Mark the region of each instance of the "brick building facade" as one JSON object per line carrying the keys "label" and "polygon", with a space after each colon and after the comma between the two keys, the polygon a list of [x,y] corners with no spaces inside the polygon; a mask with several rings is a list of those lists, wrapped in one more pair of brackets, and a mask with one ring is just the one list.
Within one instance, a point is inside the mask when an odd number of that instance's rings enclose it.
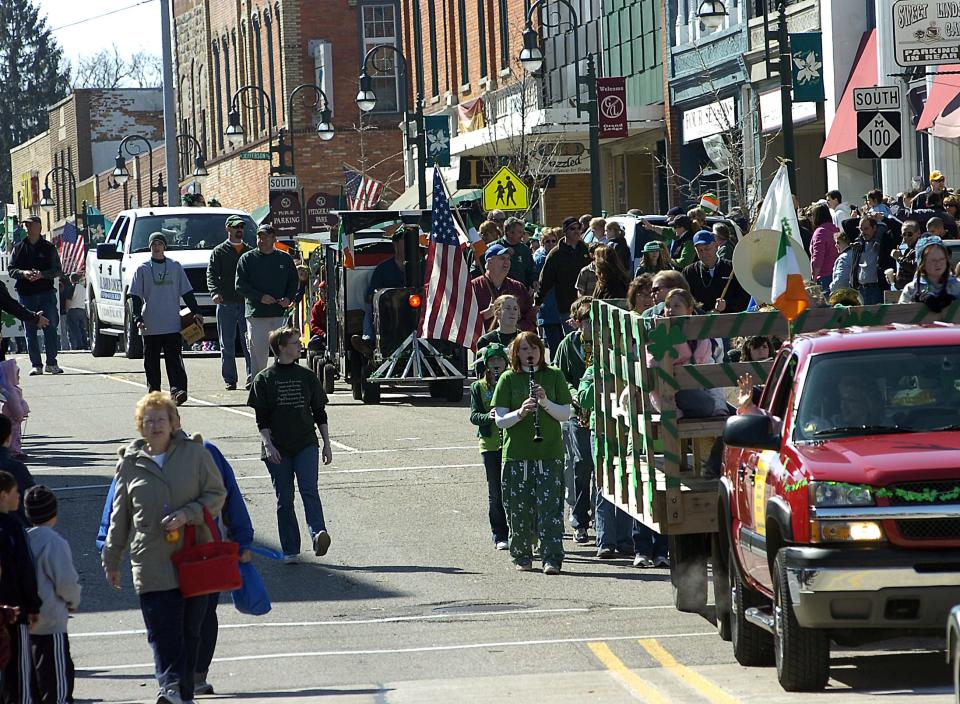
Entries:
{"label": "brick building facade", "polygon": [[[375,113],[361,117],[355,102],[360,62],[366,47],[400,41],[399,5],[388,0],[183,0],[174,0],[175,62],[179,132],[195,136],[204,147],[210,176],[202,183],[202,192],[228,206],[253,211],[267,203],[269,162],[239,158],[242,151],[266,151],[278,127],[293,133],[295,171],[307,193],[319,191],[338,195],[344,182],[343,167],[364,170],[386,184],[383,202],[404,190],[401,134],[397,127],[408,92],[397,78],[377,77],[378,104]],[[312,82],[322,87],[329,100],[336,134],[331,141],[323,141],[314,133],[320,112],[310,107],[316,94],[311,90],[298,91],[291,115],[288,105],[295,87]],[[244,144],[234,149],[224,137],[237,88],[251,85],[257,88],[246,90],[236,98],[244,130]],[[193,155],[186,148],[180,155],[181,173],[190,174]],[[269,105],[260,98],[261,90],[269,97]]]}

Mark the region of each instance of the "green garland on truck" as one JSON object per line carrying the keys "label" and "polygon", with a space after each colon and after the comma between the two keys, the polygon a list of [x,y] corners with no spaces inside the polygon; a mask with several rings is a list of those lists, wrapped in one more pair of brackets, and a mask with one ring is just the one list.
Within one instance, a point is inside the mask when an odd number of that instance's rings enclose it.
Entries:
{"label": "green garland on truck", "polygon": [[[960,500],[960,484],[950,490],[943,491],[930,487],[926,487],[918,491],[914,491],[895,488],[877,488],[866,485],[852,484],[840,482],[820,482],[825,485],[849,488],[868,489],[875,497],[886,498],[896,498],[905,502],[918,503],[926,503],[949,502]],[[806,488],[810,482],[805,478],[793,483],[784,484],[784,492],[789,493]]]}

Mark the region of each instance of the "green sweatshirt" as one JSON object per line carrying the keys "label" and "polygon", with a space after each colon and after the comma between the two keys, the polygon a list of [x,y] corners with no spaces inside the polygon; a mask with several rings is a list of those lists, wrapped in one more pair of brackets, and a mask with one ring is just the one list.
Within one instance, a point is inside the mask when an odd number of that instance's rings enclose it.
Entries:
{"label": "green sweatshirt", "polygon": [[212,250],[207,270],[207,283],[209,292],[211,296],[218,294],[223,297],[225,303],[243,303],[245,298],[236,290],[236,273],[240,257],[253,248],[242,242],[240,252],[227,239]]}
{"label": "green sweatshirt", "polygon": [[[563,459],[564,449],[559,422],[541,407],[539,413],[543,442],[533,443],[534,429],[534,413],[530,413],[516,424],[504,431],[504,460],[540,460]],[[496,407],[505,408],[509,411],[516,411],[529,396],[529,373],[507,370],[500,378],[494,393],[492,404]],[[535,381],[543,387],[549,400],[562,405],[570,404],[572,400],[569,388],[562,373],[556,367],[546,366],[535,373]]]}
{"label": "green sweatshirt", "polygon": [[292,301],[298,289],[298,278],[293,259],[285,252],[276,250],[266,255],[256,248],[243,254],[239,259],[236,276],[236,289],[245,299],[245,317],[282,317],[286,310],[278,304],[261,304],[262,295],[268,294],[278,300],[286,298]]}
{"label": "green sweatshirt", "polygon": [[470,422],[478,427],[477,435],[481,452],[496,451],[501,450],[501,431],[490,418],[489,413],[492,407],[491,403],[493,394],[493,390],[487,383],[486,379],[481,379],[471,384],[470,401]]}
{"label": "green sweatshirt", "polygon": [[580,331],[574,330],[566,335],[558,346],[554,364],[563,374],[570,388],[571,395],[575,396],[581,380],[585,372],[586,367]]}

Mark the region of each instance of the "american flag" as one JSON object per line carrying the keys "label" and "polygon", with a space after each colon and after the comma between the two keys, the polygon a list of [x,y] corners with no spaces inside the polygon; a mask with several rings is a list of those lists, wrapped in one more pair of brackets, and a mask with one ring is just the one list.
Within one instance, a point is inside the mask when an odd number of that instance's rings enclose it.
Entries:
{"label": "american flag", "polygon": [[344,173],[346,184],[345,190],[348,208],[352,210],[365,210],[370,209],[379,202],[384,184],[357,171],[344,167]]}
{"label": "american flag", "polygon": [[86,251],[83,234],[78,231],[75,223],[66,222],[60,240],[59,252],[63,274],[66,275],[83,272],[85,268],[85,257]]}
{"label": "american flag", "polygon": [[427,257],[425,298],[419,333],[423,338],[448,340],[473,350],[482,332],[482,319],[470,282],[469,270],[464,257],[464,251],[468,245],[463,242],[452,214],[443,181],[439,169],[434,169],[434,180],[432,229]]}

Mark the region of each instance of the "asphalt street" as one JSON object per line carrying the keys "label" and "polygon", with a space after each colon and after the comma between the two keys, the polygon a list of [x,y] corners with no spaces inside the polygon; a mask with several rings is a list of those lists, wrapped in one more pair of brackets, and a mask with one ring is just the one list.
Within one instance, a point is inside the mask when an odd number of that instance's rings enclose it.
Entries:
{"label": "asphalt street", "polygon": [[[226,598],[220,603],[220,640],[209,678],[219,694],[201,699],[229,702],[334,702],[338,704],[422,702],[815,702],[952,702],[951,674],[937,643],[891,644],[885,649],[835,650],[829,687],[823,694],[790,695],[780,690],[773,668],[743,668],[735,662],[731,647],[717,636],[709,614],[680,614],[672,608],[667,570],[634,570],[629,559],[599,562],[592,547],[575,545],[568,529],[563,575],[514,572],[507,554],[493,550],[487,525],[485,481],[466,404],[450,405],[419,396],[385,395],[381,406],[362,406],[341,384],[329,407],[334,464],[321,468],[320,491],[333,542],[328,555],[293,566],[260,557],[256,561],[273,599],[273,612],[259,618],[240,615]],[[153,703],[152,658],[127,566],[121,593],[111,590],[104,580],[94,542],[118,447],[134,436],[133,406],[144,392],[141,362],[120,357],[96,359],[83,352],[61,356],[64,376],[27,377],[26,359],[21,358],[23,392],[32,409],[23,436],[35,479],[56,489],[62,503],[59,529],[70,541],[83,585],[83,603],[69,624],[79,700]],[[216,443],[234,467],[254,522],[258,545],[278,549],[273,495],[244,391],[225,392],[219,376],[219,358],[189,357],[190,400],[181,410],[184,428]]]}

